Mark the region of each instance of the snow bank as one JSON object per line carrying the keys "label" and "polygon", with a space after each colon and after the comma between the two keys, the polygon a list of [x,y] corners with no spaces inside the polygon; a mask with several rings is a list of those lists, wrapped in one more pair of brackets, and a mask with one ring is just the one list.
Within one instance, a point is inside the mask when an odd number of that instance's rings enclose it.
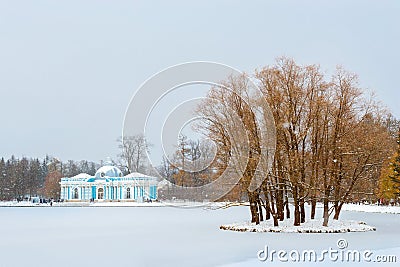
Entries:
{"label": "snow bank", "polygon": [[372,205],[368,205],[360,204],[362,205],[352,204],[344,204],[342,208],[342,210],[351,211],[368,212],[379,213],[383,213],[400,214],[400,206],[384,206]]}
{"label": "snow bank", "polygon": [[19,202],[15,201],[1,201],[0,203],[0,207],[30,207],[39,205],[40,204],[33,203],[29,201],[23,201]]}
{"label": "snow bank", "polygon": [[[53,206],[78,207],[86,207],[90,206],[97,207],[119,207],[117,206],[126,207],[132,207],[153,206],[157,207],[164,206],[196,207],[200,207],[204,206],[212,210],[243,205],[246,205],[246,203],[213,202],[196,202],[180,200],[171,200],[169,201],[165,201],[148,203],[142,202],[126,202],[122,201],[118,202],[115,201],[111,202],[106,201],[104,202],[97,202],[93,203],[87,202],[63,202],[61,203],[53,202]],[[387,206],[369,205],[345,204],[341,210],[350,211],[366,212],[379,213],[400,214],[400,206]],[[15,201],[0,201],[0,207],[22,207],[49,206],[49,204],[43,204],[35,203],[24,201],[19,202]],[[319,202],[317,205],[318,208],[322,208]]]}
{"label": "snow bank", "polygon": [[[53,202],[53,207],[180,207],[184,208],[199,207],[205,207],[209,208],[214,206],[214,203],[204,202],[180,201],[159,201],[147,202],[125,201],[115,201],[83,202],[78,202],[73,201],[69,202]],[[0,207],[50,207],[50,203],[34,203],[27,201],[23,201],[19,202],[15,201],[0,201]]]}
{"label": "snow bank", "polygon": [[280,221],[277,227],[273,226],[272,220],[262,222],[258,225],[250,222],[229,224],[220,226],[220,229],[225,230],[229,230],[243,232],[271,232],[294,233],[337,233],[354,232],[358,232],[375,231],[376,228],[368,225],[364,222],[360,221],[346,220],[341,221],[333,220],[329,221],[328,227],[322,226],[323,219],[317,219],[313,220],[307,221],[299,226],[293,226],[293,220]]}

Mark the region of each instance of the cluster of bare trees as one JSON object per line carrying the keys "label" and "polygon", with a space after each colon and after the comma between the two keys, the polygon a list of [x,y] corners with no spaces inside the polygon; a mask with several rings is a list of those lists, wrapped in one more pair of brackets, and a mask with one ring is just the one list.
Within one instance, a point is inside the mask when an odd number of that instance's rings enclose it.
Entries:
{"label": "cluster of bare trees", "polygon": [[146,154],[150,145],[142,134],[137,135],[120,137],[117,140],[119,148],[121,152],[118,156],[119,160],[118,165],[125,169],[126,169],[127,173],[134,172],[146,172],[147,165],[146,158],[147,160]]}
{"label": "cluster of bare trees", "polygon": [[207,164],[213,156],[212,151],[212,146],[208,140],[193,140],[189,139],[184,135],[180,135],[179,138],[177,148],[170,161],[168,161],[164,156],[161,172],[170,171],[169,181],[182,187],[194,187],[201,186],[208,183],[212,173],[211,167]]}
{"label": "cluster of bare trees", "polygon": [[[275,225],[286,218],[290,217],[289,202],[293,202],[294,212],[294,225],[299,225],[306,220],[305,203],[309,202],[311,206],[310,218],[315,218],[316,202],[323,202],[323,225],[327,226],[330,215],[334,212],[334,219],[338,219],[343,204],[350,201],[359,201],[367,197],[374,196],[382,164],[393,152],[395,141],[393,137],[393,119],[372,97],[368,97],[358,85],[357,76],[339,67],[329,80],[316,65],[299,66],[289,58],[279,58],[275,65],[266,67],[257,72],[255,76],[263,95],[249,95],[248,85],[244,77],[232,77],[225,81],[224,87],[212,87],[207,100],[198,108],[198,113],[207,118],[200,128],[214,141],[218,148],[215,166],[222,172],[228,165],[234,152],[243,148],[246,144],[232,140],[232,131],[246,133],[241,139],[247,141],[246,160],[237,160],[236,168],[241,170],[242,176],[237,186],[247,195],[253,222],[257,223],[272,216]],[[257,124],[256,113],[261,99],[268,103],[275,122],[276,132],[276,148],[273,162],[262,163],[269,159],[262,149],[267,145],[260,136],[268,125]],[[259,175],[260,170],[264,180],[256,190],[250,186],[254,176]],[[232,123],[236,120],[241,123]]]}
{"label": "cluster of bare trees", "polygon": [[[194,140],[190,139],[186,136],[181,134],[178,138],[178,143],[175,152],[168,157],[164,156],[162,159],[161,165],[157,167],[157,173],[170,182],[171,184],[167,185],[159,191],[160,198],[165,199],[176,197],[184,199],[198,200],[202,200],[207,197],[200,192],[199,195],[194,195],[186,191],[185,188],[190,187],[199,187],[209,183],[213,176],[213,170],[212,166],[213,162],[213,148],[211,142],[205,139],[199,140]],[[177,186],[177,187],[171,185],[173,184]]]}
{"label": "cluster of bare trees", "polygon": [[6,160],[3,158],[0,159],[0,200],[23,199],[26,195],[27,197],[40,196],[52,198],[59,198],[60,186],[59,184],[61,177],[70,177],[82,173],[86,173],[94,175],[99,165],[94,163],[83,160],[78,162],[70,160],[64,163],[53,157],[47,156],[42,160],[35,158],[28,158],[24,157],[19,159],[14,156]]}

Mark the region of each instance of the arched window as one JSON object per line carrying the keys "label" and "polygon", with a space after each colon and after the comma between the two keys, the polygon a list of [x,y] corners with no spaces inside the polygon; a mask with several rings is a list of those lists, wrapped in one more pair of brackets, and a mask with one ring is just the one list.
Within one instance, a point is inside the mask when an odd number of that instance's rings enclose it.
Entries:
{"label": "arched window", "polygon": [[99,188],[98,191],[98,197],[96,198],[100,199],[103,199],[104,195],[104,189],[103,188]]}
{"label": "arched window", "polygon": [[78,199],[79,198],[78,189],[79,188],[75,188],[74,190],[73,199]]}
{"label": "arched window", "polygon": [[131,198],[131,195],[130,188],[127,188],[126,193],[126,198],[129,199]]}

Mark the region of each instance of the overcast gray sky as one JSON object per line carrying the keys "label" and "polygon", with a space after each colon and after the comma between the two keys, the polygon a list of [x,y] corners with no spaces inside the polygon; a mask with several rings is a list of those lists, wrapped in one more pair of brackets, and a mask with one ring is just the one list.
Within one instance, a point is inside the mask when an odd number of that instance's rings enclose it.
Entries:
{"label": "overcast gray sky", "polygon": [[64,159],[85,159],[98,161],[118,153],[116,139],[121,134],[124,113],[135,90],[151,75],[169,66],[188,61],[203,60],[220,62],[247,72],[268,64],[273,64],[275,58],[283,55],[292,57],[301,64],[319,63],[324,71],[332,71],[338,63],[359,75],[361,86],[374,90],[381,101],[388,106],[396,117],[400,117],[400,93],[398,79],[400,56],[400,1],[214,1],[95,1],[0,1],[0,156],[8,157],[12,154],[19,156],[42,157],[47,153]]}

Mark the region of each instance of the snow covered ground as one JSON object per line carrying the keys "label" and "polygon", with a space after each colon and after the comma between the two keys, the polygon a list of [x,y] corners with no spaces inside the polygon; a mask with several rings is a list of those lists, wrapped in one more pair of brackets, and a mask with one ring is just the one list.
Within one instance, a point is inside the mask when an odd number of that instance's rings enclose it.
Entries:
{"label": "snow covered ground", "polygon": [[[169,207],[167,206],[174,207],[215,207],[224,205],[220,203],[200,202],[196,202],[176,200],[175,201],[161,202],[156,201],[150,202],[126,202],[122,201],[120,202],[116,201],[108,202],[110,201],[98,202],[87,202],[53,202],[53,207]],[[15,201],[0,201],[0,207],[48,207],[51,205],[48,203],[34,203],[27,201],[23,201],[19,202]]]}
{"label": "snow covered ground", "polygon": [[[374,255],[397,255],[397,265],[400,260],[400,218],[399,214],[357,212],[344,210],[340,218],[346,220],[363,221],[375,227],[377,231],[330,234],[262,233],[224,231],[219,229],[220,225],[236,221],[245,221],[249,219],[248,207],[235,207],[215,210],[202,208],[188,209],[173,207],[95,207],[47,207],[42,208],[30,207],[0,207],[0,266],[10,267],[18,266],[162,266],[278,266],[282,264],[289,265],[276,260],[259,261],[257,254],[267,246],[271,250],[314,250],[318,251],[336,247],[339,239],[345,240],[350,250],[372,250]],[[316,263],[302,262],[302,266],[317,266],[335,264],[330,261]],[[367,266],[396,266],[396,264],[371,263]],[[354,263],[339,262],[352,267]],[[317,211],[319,217],[322,210],[318,207]]]}
{"label": "snow covered ground", "polygon": [[345,204],[342,209],[344,210],[351,211],[369,212],[380,213],[387,213],[400,214],[400,206],[386,206],[370,205],[366,205],[360,204],[362,205],[352,204]]}
{"label": "snow covered ground", "polygon": [[[149,203],[143,202],[97,202],[93,203],[87,202],[64,202],[60,203],[54,202],[53,206],[72,207],[119,207],[146,207],[153,206],[151,207],[172,206],[186,206],[190,207],[195,206],[209,206],[213,208],[220,207],[224,206],[227,203],[205,203],[184,201],[178,200],[173,201],[161,202],[153,202]],[[379,213],[387,213],[400,214],[400,206],[385,206],[357,204],[345,204],[341,210],[352,211],[368,212]],[[0,207],[46,207],[50,204],[42,204],[34,203],[27,201],[18,202],[16,201],[0,201]],[[322,208],[322,203],[317,203],[317,208]]]}
{"label": "snow covered ground", "polygon": [[274,226],[272,220],[264,221],[257,225],[248,221],[244,223],[237,223],[222,225],[219,229],[236,231],[243,232],[272,232],[279,233],[277,232],[288,233],[337,233],[354,232],[358,232],[375,231],[376,228],[368,225],[364,222],[360,221],[346,220],[330,220],[327,227],[322,227],[323,220],[319,219],[309,220],[299,226],[293,226],[293,219],[289,219],[279,223],[279,226]]}

